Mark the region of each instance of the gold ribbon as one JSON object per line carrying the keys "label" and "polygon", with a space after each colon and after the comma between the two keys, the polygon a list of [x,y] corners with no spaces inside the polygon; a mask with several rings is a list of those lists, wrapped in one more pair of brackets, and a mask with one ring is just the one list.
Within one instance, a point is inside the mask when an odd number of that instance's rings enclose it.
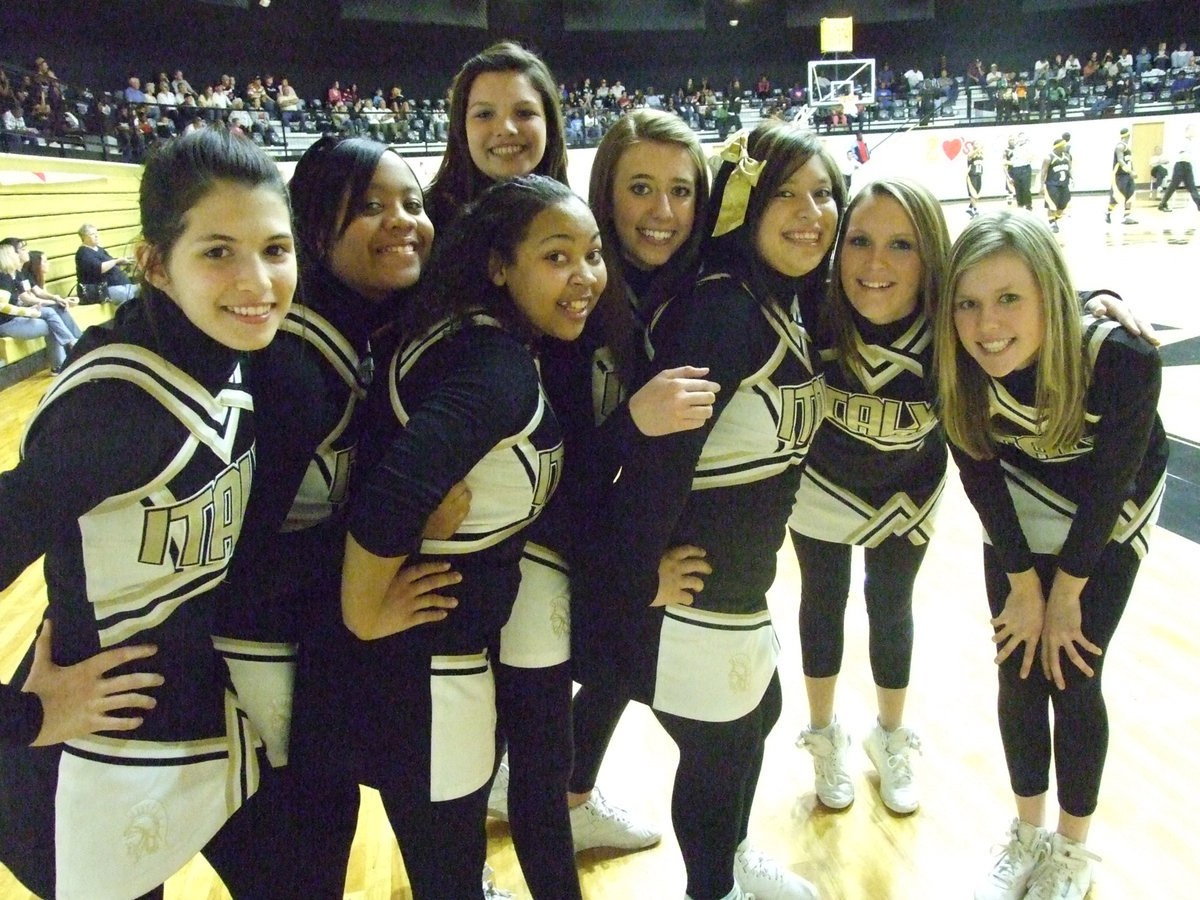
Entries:
{"label": "gold ribbon", "polygon": [[735,165],[725,185],[717,218],[712,233],[712,237],[719,237],[743,225],[751,191],[757,184],[764,162],[751,158],[747,151],[748,132],[740,131],[718,147],[712,160],[719,172],[722,162],[729,162]]}

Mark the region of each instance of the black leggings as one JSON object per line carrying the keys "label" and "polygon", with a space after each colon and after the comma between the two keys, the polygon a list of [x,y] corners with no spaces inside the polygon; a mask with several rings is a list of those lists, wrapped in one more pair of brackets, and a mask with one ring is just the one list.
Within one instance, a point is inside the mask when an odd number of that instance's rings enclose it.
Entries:
{"label": "black leggings", "polygon": [[[913,645],[912,597],[914,583],[928,544],[914,545],[905,538],[890,537],[874,548],[864,548],[866,576],[864,591],[869,624],[869,655],[875,685],[887,689],[902,689],[908,687]],[[851,579],[851,546],[822,541],[792,531],[791,536],[802,574],[799,622],[804,675],[813,678],[833,677],[840,673],[844,644],[844,620]]]}
{"label": "black leggings", "polygon": [[[1108,744],[1109,726],[1102,690],[1102,670],[1114,634],[1127,603],[1141,561],[1128,546],[1108,543],[1081,594],[1082,633],[1104,650],[1104,655],[1094,656],[1081,649],[1095,673],[1089,679],[1061,653],[1066,689],[1060,692],[1044,675],[1037,661],[1026,679],[1018,677],[1024,648],[1019,648],[999,666],[998,714],[1012,790],[1019,797],[1032,797],[1047,793],[1052,755],[1054,760],[1059,807],[1072,816],[1087,817],[1095,811]],[[984,545],[984,565],[989,603],[993,617],[1001,613],[1011,587],[992,546]],[[1045,593],[1048,597],[1057,563],[1056,556],[1039,555],[1033,559]],[[1052,738],[1049,708],[1054,711]]]}
{"label": "black leggings", "polygon": [[781,691],[778,673],[774,674],[758,706],[744,717],[728,722],[697,721],[655,711],[656,717],[681,751],[672,794],[672,819],[687,871],[687,894],[696,900],[714,900],[725,897],[733,888],[733,862],[738,846],[747,836],[749,818],[763,758],[765,739],[781,713]]}
{"label": "black leggings", "polygon": [[590,792],[595,786],[604,755],[622,715],[630,700],[628,691],[617,685],[596,682],[581,685],[573,698],[572,721],[574,744],[574,760],[569,783],[569,791],[581,794]]}
{"label": "black leggings", "polygon": [[509,818],[514,847],[532,896],[538,900],[579,900],[581,896],[572,840],[566,796],[571,769],[572,747],[571,720],[571,672],[569,663],[541,668],[512,667],[497,662],[495,668],[497,709],[500,729],[507,738],[510,777],[508,795]]}

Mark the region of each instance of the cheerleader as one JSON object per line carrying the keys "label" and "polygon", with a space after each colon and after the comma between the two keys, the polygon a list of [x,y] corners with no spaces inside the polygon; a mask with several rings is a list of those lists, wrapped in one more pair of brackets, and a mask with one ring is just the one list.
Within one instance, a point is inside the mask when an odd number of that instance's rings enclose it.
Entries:
{"label": "cheerleader", "polygon": [[564,124],[557,87],[552,75],[541,57],[514,42],[506,41],[494,44],[470,59],[462,66],[452,82],[447,147],[436,175],[426,190],[426,204],[435,227],[440,230],[448,226],[459,210],[494,182],[530,174],[541,174],[567,184],[567,155]]}
{"label": "cheerleader", "polygon": [[[243,352],[267,346],[288,311],[297,280],[287,193],[274,163],[248,141],[205,130],[164,144],[147,162],[139,189],[143,241],[137,252],[145,283],[139,302],[123,306],[112,329],[91,329],[78,343],[71,362],[27,422],[20,464],[0,479],[0,511],[7,523],[3,559],[4,585],[43,553],[52,632],[44,632],[32,651],[34,680],[48,650],[56,665],[72,667],[104,650],[100,666],[122,661],[117,648],[154,644],[161,681],[135,730],[94,721],[56,735],[70,740],[44,751],[6,751],[2,767],[6,791],[24,783],[27,793],[11,795],[4,820],[8,838],[40,814],[53,816],[53,852],[46,834],[5,862],[42,896],[128,900],[153,890],[191,858],[258,787],[261,738],[225,683],[211,640],[213,591],[224,577],[237,541],[254,471],[252,402],[243,382]],[[120,665],[114,685],[127,677],[128,665]]]}
{"label": "cheerleader", "polygon": [[[561,430],[539,382],[533,349],[544,337],[576,339],[606,280],[598,230],[584,203],[554,179],[530,175],[492,186],[438,241],[422,303],[406,309],[402,344],[387,364],[387,375],[372,387],[358,488],[352,490],[341,594],[346,643],[339,676],[357,702],[328,710],[326,738],[348,757],[362,781],[379,788],[417,898],[478,897],[487,842],[483,824],[494,765],[498,699],[513,687],[493,679],[494,652],[517,595],[525,527],[537,519],[553,492],[562,468]],[[421,558],[450,556],[463,579],[455,587],[456,608],[444,620],[411,629],[411,615],[386,593],[401,564],[419,553]],[[423,523],[451,486],[465,479],[471,494],[470,512],[450,540],[420,540]],[[567,858],[571,859],[564,790],[559,789]]]}
{"label": "cheerleader", "polygon": [[[1095,857],[1085,846],[1098,795],[1110,730],[1101,686],[1104,658],[1128,600],[1160,505],[1165,481],[1167,440],[1156,410],[1162,367],[1156,352],[1114,323],[1078,317],[1074,290],[1059,247],[1045,227],[1029,217],[1005,213],[974,219],[954,245],[935,322],[935,362],[943,422],[967,493],[985,528],[984,569],[998,663],[1000,728],[1017,812],[1001,855],[974,895],[979,900],[1006,898],[1082,900],[1090,888]],[[1046,831],[1050,763],[1055,767],[1059,813],[1055,832]]]}
{"label": "cheerleader", "polygon": [[797,743],[813,755],[817,796],[827,807],[841,809],[853,802],[854,788],[845,764],[851,737],[834,715],[835,690],[842,659],[844,615],[851,581],[851,547],[864,547],[870,656],[878,703],[878,717],[863,746],[879,774],[881,799],[894,813],[911,814],[920,804],[909,755],[920,748],[919,737],[903,721],[913,646],[912,589],[931,536],[947,468],[945,443],[933,409],[932,384],[927,374],[932,360],[932,328],[928,315],[939,290],[950,241],[939,203],[925,187],[909,179],[898,177],[869,183],[854,199],[844,219],[828,302],[822,312],[823,340],[828,342],[826,377],[826,422],[813,441],[789,525],[802,576],[799,636],[811,720]]}
{"label": "cheerleader", "polygon": [[[328,755],[308,712],[343,699],[331,694],[312,657],[325,651],[321,637],[337,629],[345,505],[362,426],[362,404],[374,372],[374,353],[409,290],[416,284],[432,247],[433,228],[423,209],[421,187],[405,160],[376,141],[325,136],[311,146],[298,163],[290,183],[302,286],[275,342],[249,361],[258,426],[257,459],[271,474],[257,485],[247,511],[244,531],[229,579],[222,590],[214,642],[225,660],[240,701],[264,737],[275,776],[232,828],[227,828],[205,852],[234,896],[259,897],[278,891],[289,896],[341,898],[359,803],[358,783]],[[432,592],[452,582],[446,564],[425,563],[404,573]],[[434,593],[413,598],[434,614],[446,600]],[[250,841],[265,848],[259,858],[245,859],[244,848]],[[293,685],[300,660],[297,712],[293,728]]]}
{"label": "cheerleader", "polygon": [[[643,108],[621,118],[602,139],[592,166],[589,199],[603,238],[609,281],[580,341],[571,344],[553,343],[543,358],[543,373],[566,428],[569,463],[564,481],[564,495],[577,498],[571,515],[576,527],[558,534],[577,533],[579,524],[603,515],[604,486],[612,481],[625,441],[702,427],[710,416],[718,385],[706,379],[707,369],[684,365],[647,379],[643,335],[652,314],[676,293],[689,287],[696,269],[708,195],[707,166],[696,134],[676,115]],[[601,846],[635,850],[658,843],[660,830],[635,818],[595,789],[602,758],[630,696],[626,673],[613,664],[611,635],[605,632],[606,615],[593,613],[588,600],[592,593],[582,579],[589,569],[583,562],[574,569],[571,613],[572,665],[580,685],[572,704],[574,759],[568,792],[576,851]],[[660,563],[658,596],[665,602],[688,602],[709,569],[700,549],[686,546],[669,549]],[[587,538],[569,543],[585,559],[593,545]],[[572,441],[578,441],[580,451],[572,454]]]}
{"label": "cheerleader", "polygon": [[[827,259],[846,194],[836,163],[811,133],[771,121],[725,146],[713,193],[713,237],[704,247],[705,273],[689,295],[677,298],[661,308],[648,336],[655,366],[667,368],[700,358],[710,367],[709,377],[724,387],[704,428],[631,444],[614,488],[612,533],[595,554],[596,573],[607,572],[625,596],[610,598],[625,609],[626,640],[613,649],[623,655],[637,699],[645,700],[681,751],[672,797],[672,817],[687,871],[687,891],[690,898],[814,898],[812,885],[754,850],[747,840],[750,812],[767,734],[780,714],[781,697],[776,665],[778,646],[764,595],[774,579],[779,537],[798,487],[800,467],[824,408],[820,367],[803,324],[820,301]],[[713,570],[691,605],[651,606],[657,590],[659,563],[666,548],[686,545],[705,549]]]}

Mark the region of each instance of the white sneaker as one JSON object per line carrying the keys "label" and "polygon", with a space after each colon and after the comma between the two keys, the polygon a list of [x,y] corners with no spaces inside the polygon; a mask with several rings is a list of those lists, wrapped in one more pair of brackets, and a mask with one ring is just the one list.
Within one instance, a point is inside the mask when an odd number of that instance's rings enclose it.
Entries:
{"label": "white sneaker", "polygon": [[509,819],[508,812],[509,768],[506,755],[500,763],[490,790],[487,807],[487,816],[506,823]]}
{"label": "white sneaker", "polygon": [[658,844],[661,839],[661,832],[649,824],[636,822],[628,811],[607,801],[598,788],[594,788],[589,799],[580,806],[572,808],[569,813],[574,847],[576,853],[599,847],[633,850],[644,849]]}
{"label": "white sneaker", "polygon": [[[755,900],[755,895],[744,892],[739,885],[735,882],[734,887],[731,892],[719,900]],[[685,894],[685,900],[692,900],[691,896]]]}
{"label": "white sneaker", "polygon": [[877,723],[864,741],[864,749],[880,776],[880,795],[885,805],[895,813],[908,814],[916,810],[920,803],[909,756],[912,749],[921,752],[920,740],[915,732],[903,725],[888,733]]}
{"label": "white sneaker", "polygon": [[851,741],[850,736],[835,719],[831,724],[822,729],[804,729],[796,742],[796,746],[808,751],[813,756],[815,791],[822,804],[833,809],[844,809],[854,801],[854,787],[846,767],[846,757]]}
{"label": "white sneaker", "polygon": [[1087,851],[1082,844],[1056,833],[1049,837],[1049,854],[1030,878],[1025,900],[1084,900],[1092,884],[1092,861],[1099,861],[1099,857]]}
{"label": "white sneaker", "polygon": [[1014,818],[1010,826],[1007,843],[1001,846],[993,866],[984,881],[975,891],[973,900],[1023,900],[1026,896],[1026,891],[1034,871],[1049,856],[1050,848],[1048,836],[1044,829]]}
{"label": "white sneaker", "polygon": [[775,861],[751,847],[744,841],[738,849],[734,861],[734,874],[737,885],[750,897],[760,900],[818,900],[818,895],[814,886],[806,880],[784,868]]}
{"label": "white sneaker", "polygon": [[515,900],[515,895],[496,886],[491,880],[494,873],[490,865],[485,864],[482,875],[482,884],[484,900]]}

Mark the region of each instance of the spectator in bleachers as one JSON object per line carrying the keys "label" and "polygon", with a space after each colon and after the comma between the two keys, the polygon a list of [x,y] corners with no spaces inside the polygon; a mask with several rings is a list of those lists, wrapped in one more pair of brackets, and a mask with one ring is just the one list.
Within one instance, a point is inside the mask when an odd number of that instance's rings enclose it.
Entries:
{"label": "spectator in bleachers", "polygon": [[326,99],[327,104],[330,108],[334,107],[338,104],[343,102],[343,94],[338,80],[335,80],[327,90]]}
{"label": "spectator in bleachers", "polygon": [[141,80],[135,76],[130,76],[123,92],[125,100],[132,104],[142,104],[148,102],[147,95],[142,91],[141,84]]}
{"label": "spectator in bleachers", "polygon": [[260,106],[266,97],[266,91],[260,75],[255,75],[246,86],[244,94],[245,105],[249,107],[255,99],[259,99]]}
{"label": "spectator in bleachers", "polygon": [[1135,72],[1139,75],[1148,70],[1151,66],[1153,58],[1145,44],[1143,44],[1140,50],[1135,58],[1134,65]]}
{"label": "spectator in bleachers", "polygon": [[1128,47],[1123,47],[1120,54],[1117,59],[1118,65],[1123,73],[1131,73],[1134,69],[1134,58]]}
{"label": "spectator in bleachers", "polygon": [[[17,299],[26,305],[37,306],[51,304],[64,310],[79,303],[76,298],[67,298],[49,291],[45,286],[46,274],[45,255],[39,251],[29,251],[26,240],[20,238],[10,237],[0,240],[0,245],[10,246],[16,251],[20,268],[16,274],[15,278],[21,291]],[[35,253],[37,258],[36,267],[34,261]]]}
{"label": "spectator in bleachers", "polygon": [[765,71],[760,76],[755,89],[756,95],[760,102],[765,102],[771,97],[771,83]]}
{"label": "spectator in bleachers", "polygon": [[61,369],[67,354],[81,334],[80,330],[64,307],[59,307],[53,302],[40,302],[29,292],[24,290],[18,278],[19,268],[18,252],[8,243],[0,243],[0,335],[24,339],[45,338],[52,372],[56,374]]}
{"label": "spectator in bleachers", "polygon": [[1154,67],[1162,70],[1167,71],[1171,68],[1171,55],[1167,49],[1167,45],[1166,41],[1160,41],[1154,59]]}
{"label": "spectator in bleachers", "polygon": [[968,64],[965,73],[966,84],[968,88],[982,86],[985,75],[984,76],[982,61],[978,58],[974,58]]}
{"label": "spectator in bleachers", "polygon": [[6,133],[6,142],[9,150],[22,146],[36,146],[38,142],[38,132],[26,123],[23,110],[18,99],[14,97],[9,102],[3,114],[3,129]]}
{"label": "spectator in bleachers", "polygon": [[277,99],[277,104],[282,125],[286,130],[292,122],[301,122],[303,118],[301,99],[291,85],[287,77],[282,77],[278,86]]}
{"label": "spectator in bleachers", "polygon": [[1172,52],[1170,57],[1172,70],[1178,72],[1185,69],[1191,69],[1194,65],[1194,52],[1189,50],[1186,42],[1181,42],[1178,49]]}
{"label": "spectator in bleachers", "polygon": [[133,264],[134,258],[127,256],[114,258],[100,245],[98,229],[93,225],[84,223],[78,231],[82,244],[75,253],[76,276],[81,286],[81,295],[87,285],[101,285],[103,298],[116,303],[123,303],[137,296],[139,292],[139,286],[132,283],[121,267]]}
{"label": "spectator in bleachers", "polygon": [[176,69],[171,81],[171,88],[177,95],[184,96],[196,96],[197,92],[192,87],[180,69]]}

